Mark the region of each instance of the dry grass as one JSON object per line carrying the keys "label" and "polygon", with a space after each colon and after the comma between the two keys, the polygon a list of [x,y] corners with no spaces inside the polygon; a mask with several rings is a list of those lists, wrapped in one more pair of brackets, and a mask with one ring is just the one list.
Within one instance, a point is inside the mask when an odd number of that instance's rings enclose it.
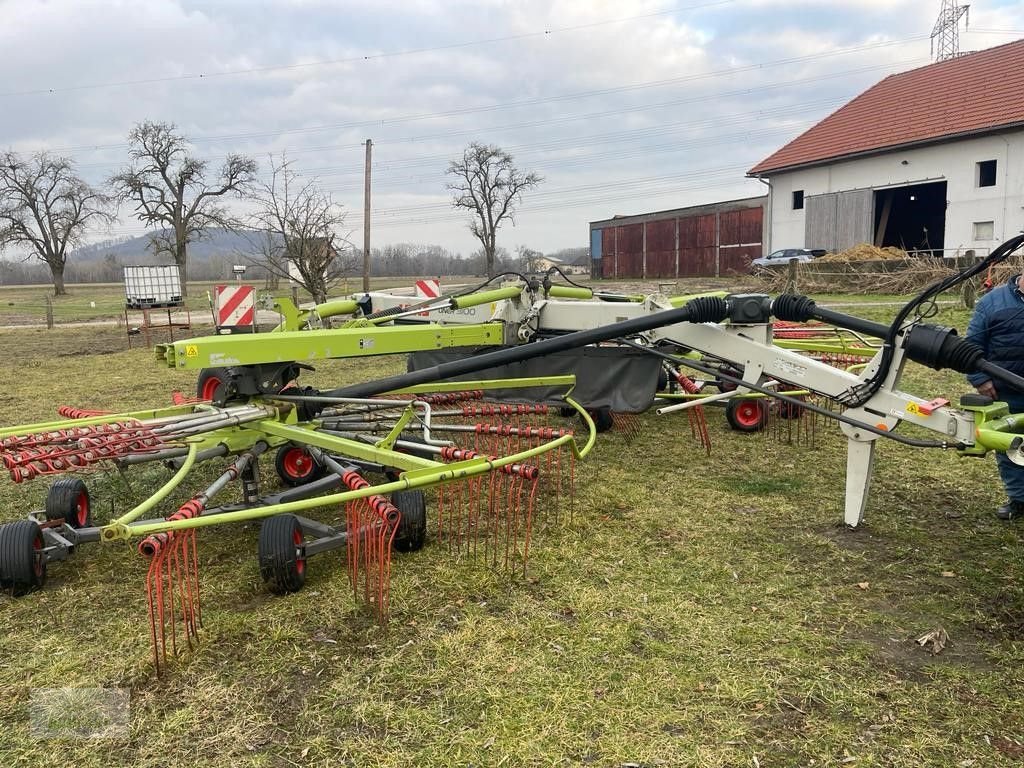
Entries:
{"label": "dry grass", "polygon": [[[205,625],[198,649],[177,659],[162,679],[153,678],[144,626],[143,563],[126,547],[95,546],[53,569],[46,589],[19,600],[0,595],[0,724],[0,754],[5,765],[43,765],[57,758],[82,766],[338,766],[478,765],[823,766],[1017,765],[1024,750],[1021,548],[1023,528],[997,522],[989,513],[1000,497],[993,463],[882,444],[866,524],[854,532],[840,526],[844,449],[835,427],[821,428],[813,451],[728,431],[720,410],[709,411],[714,451],[710,459],[691,441],[685,420],[645,413],[638,438],[609,432],[580,469],[575,515],[538,533],[528,577],[511,580],[435,545],[394,562],[392,623],[381,630],[353,603],[338,553],[313,560],[306,589],[290,597],[269,597],[257,582],[254,526],[207,530],[200,535]],[[145,350],[125,351],[118,333],[77,330],[0,332],[3,359],[19,361],[0,400],[3,424],[45,417],[60,403],[115,408],[166,401],[170,388],[190,386],[189,377],[159,369]],[[39,741],[28,730],[28,699],[31,688],[59,686],[126,686],[132,694],[130,734],[120,742]],[[342,383],[394,370],[396,361],[332,363],[310,378],[315,384]],[[906,388],[924,395],[955,395],[965,388],[960,378],[910,367]],[[40,503],[45,487],[0,485],[0,516],[10,521]],[[117,496],[139,496],[153,478],[133,472],[130,490],[116,474],[92,479],[101,507]],[[916,648],[913,638],[939,625],[948,630],[952,643],[935,658]],[[963,328],[966,314],[946,312],[939,320]]]}

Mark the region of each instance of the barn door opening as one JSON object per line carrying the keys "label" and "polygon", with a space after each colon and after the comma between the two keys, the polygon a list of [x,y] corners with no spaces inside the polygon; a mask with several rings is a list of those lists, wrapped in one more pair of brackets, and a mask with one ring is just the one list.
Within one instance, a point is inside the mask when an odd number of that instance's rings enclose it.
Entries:
{"label": "barn door opening", "polygon": [[947,195],[947,183],[943,181],[879,190],[875,190],[875,246],[894,246],[910,252],[929,253],[940,257],[944,248],[944,241]]}

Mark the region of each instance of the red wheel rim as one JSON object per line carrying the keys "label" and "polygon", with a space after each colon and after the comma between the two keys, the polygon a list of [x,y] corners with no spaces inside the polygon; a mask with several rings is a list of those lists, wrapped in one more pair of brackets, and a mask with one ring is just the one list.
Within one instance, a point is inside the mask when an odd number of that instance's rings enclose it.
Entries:
{"label": "red wheel rim", "polygon": [[302,479],[309,476],[313,472],[314,466],[312,458],[304,448],[292,448],[285,452],[282,462],[282,465],[285,472],[290,478],[297,479]]}
{"label": "red wheel rim", "polygon": [[78,527],[84,527],[87,522],[89,511],[89,502],[87,494],[83,491],[77,497],[75,505],[75,517]]}
{"label": "red wheel rim", "polygon": [[33,563],[33,567],[34,573],[37,579],[41,579],[43,572],[43,559],[42,557],[43,543],[41,532],[37,534],[33,541],[33,548],[34,552]]}
{"label": "red wheel rim", "polygon": [[303,543],[303,536],[300,529],[296,528],[293,532],[293,542],[296,547],[296,570],[299,575],[304,574],[305,564],[305,558],[300,556],[297,552]]}
{"label": "red wheel rim", "polygon": [[204,400],[213,400],[218,388],[221,384],[221,380],[215,377],[209,377],[204,383],[202,387],[201,398]]}
{"label": "red wheel rim", "polygon": [[761,408],[759,403],[752,400],[740,402],[735,411],[735,417],[738,424],[745,427],[753,427],[758,425],[761,421]]}

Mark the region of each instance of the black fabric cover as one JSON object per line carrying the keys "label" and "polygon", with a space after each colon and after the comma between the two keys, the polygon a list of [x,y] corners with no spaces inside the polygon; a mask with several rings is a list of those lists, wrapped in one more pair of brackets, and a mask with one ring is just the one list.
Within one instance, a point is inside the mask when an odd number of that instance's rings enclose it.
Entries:
{"label": "black fabric cover", "polygon": [[[586,408],[609,407],[612,411],[624,413],[641,413],[652,405],[656,392],[660,361],[657,357],[630,348],[589,346],[574,350],[552,354],[516,363],[489,368],[478,372],[457,377],[462,380],[532,377],[575,374],[578,381],[570,396]],[[529,402],[559,405],[564,389],[538,387],[529,389],[487,390],[487,398],[514,402]],[[461,347],[412,353],[408,357],[407,370],[414,371],[496,348],[492,347],[483,348]]]}

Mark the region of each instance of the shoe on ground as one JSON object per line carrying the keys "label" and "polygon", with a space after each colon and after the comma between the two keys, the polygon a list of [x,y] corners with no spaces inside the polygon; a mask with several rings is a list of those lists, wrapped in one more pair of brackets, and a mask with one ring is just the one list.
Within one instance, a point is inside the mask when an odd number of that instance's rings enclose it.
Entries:
{"label": "shoe on ground", "polygon": [[1011,500],[1001,506],[996,510],[995,514],[998,519],[1008,521],[1024,517],[1024,502],[1015,500]]}

